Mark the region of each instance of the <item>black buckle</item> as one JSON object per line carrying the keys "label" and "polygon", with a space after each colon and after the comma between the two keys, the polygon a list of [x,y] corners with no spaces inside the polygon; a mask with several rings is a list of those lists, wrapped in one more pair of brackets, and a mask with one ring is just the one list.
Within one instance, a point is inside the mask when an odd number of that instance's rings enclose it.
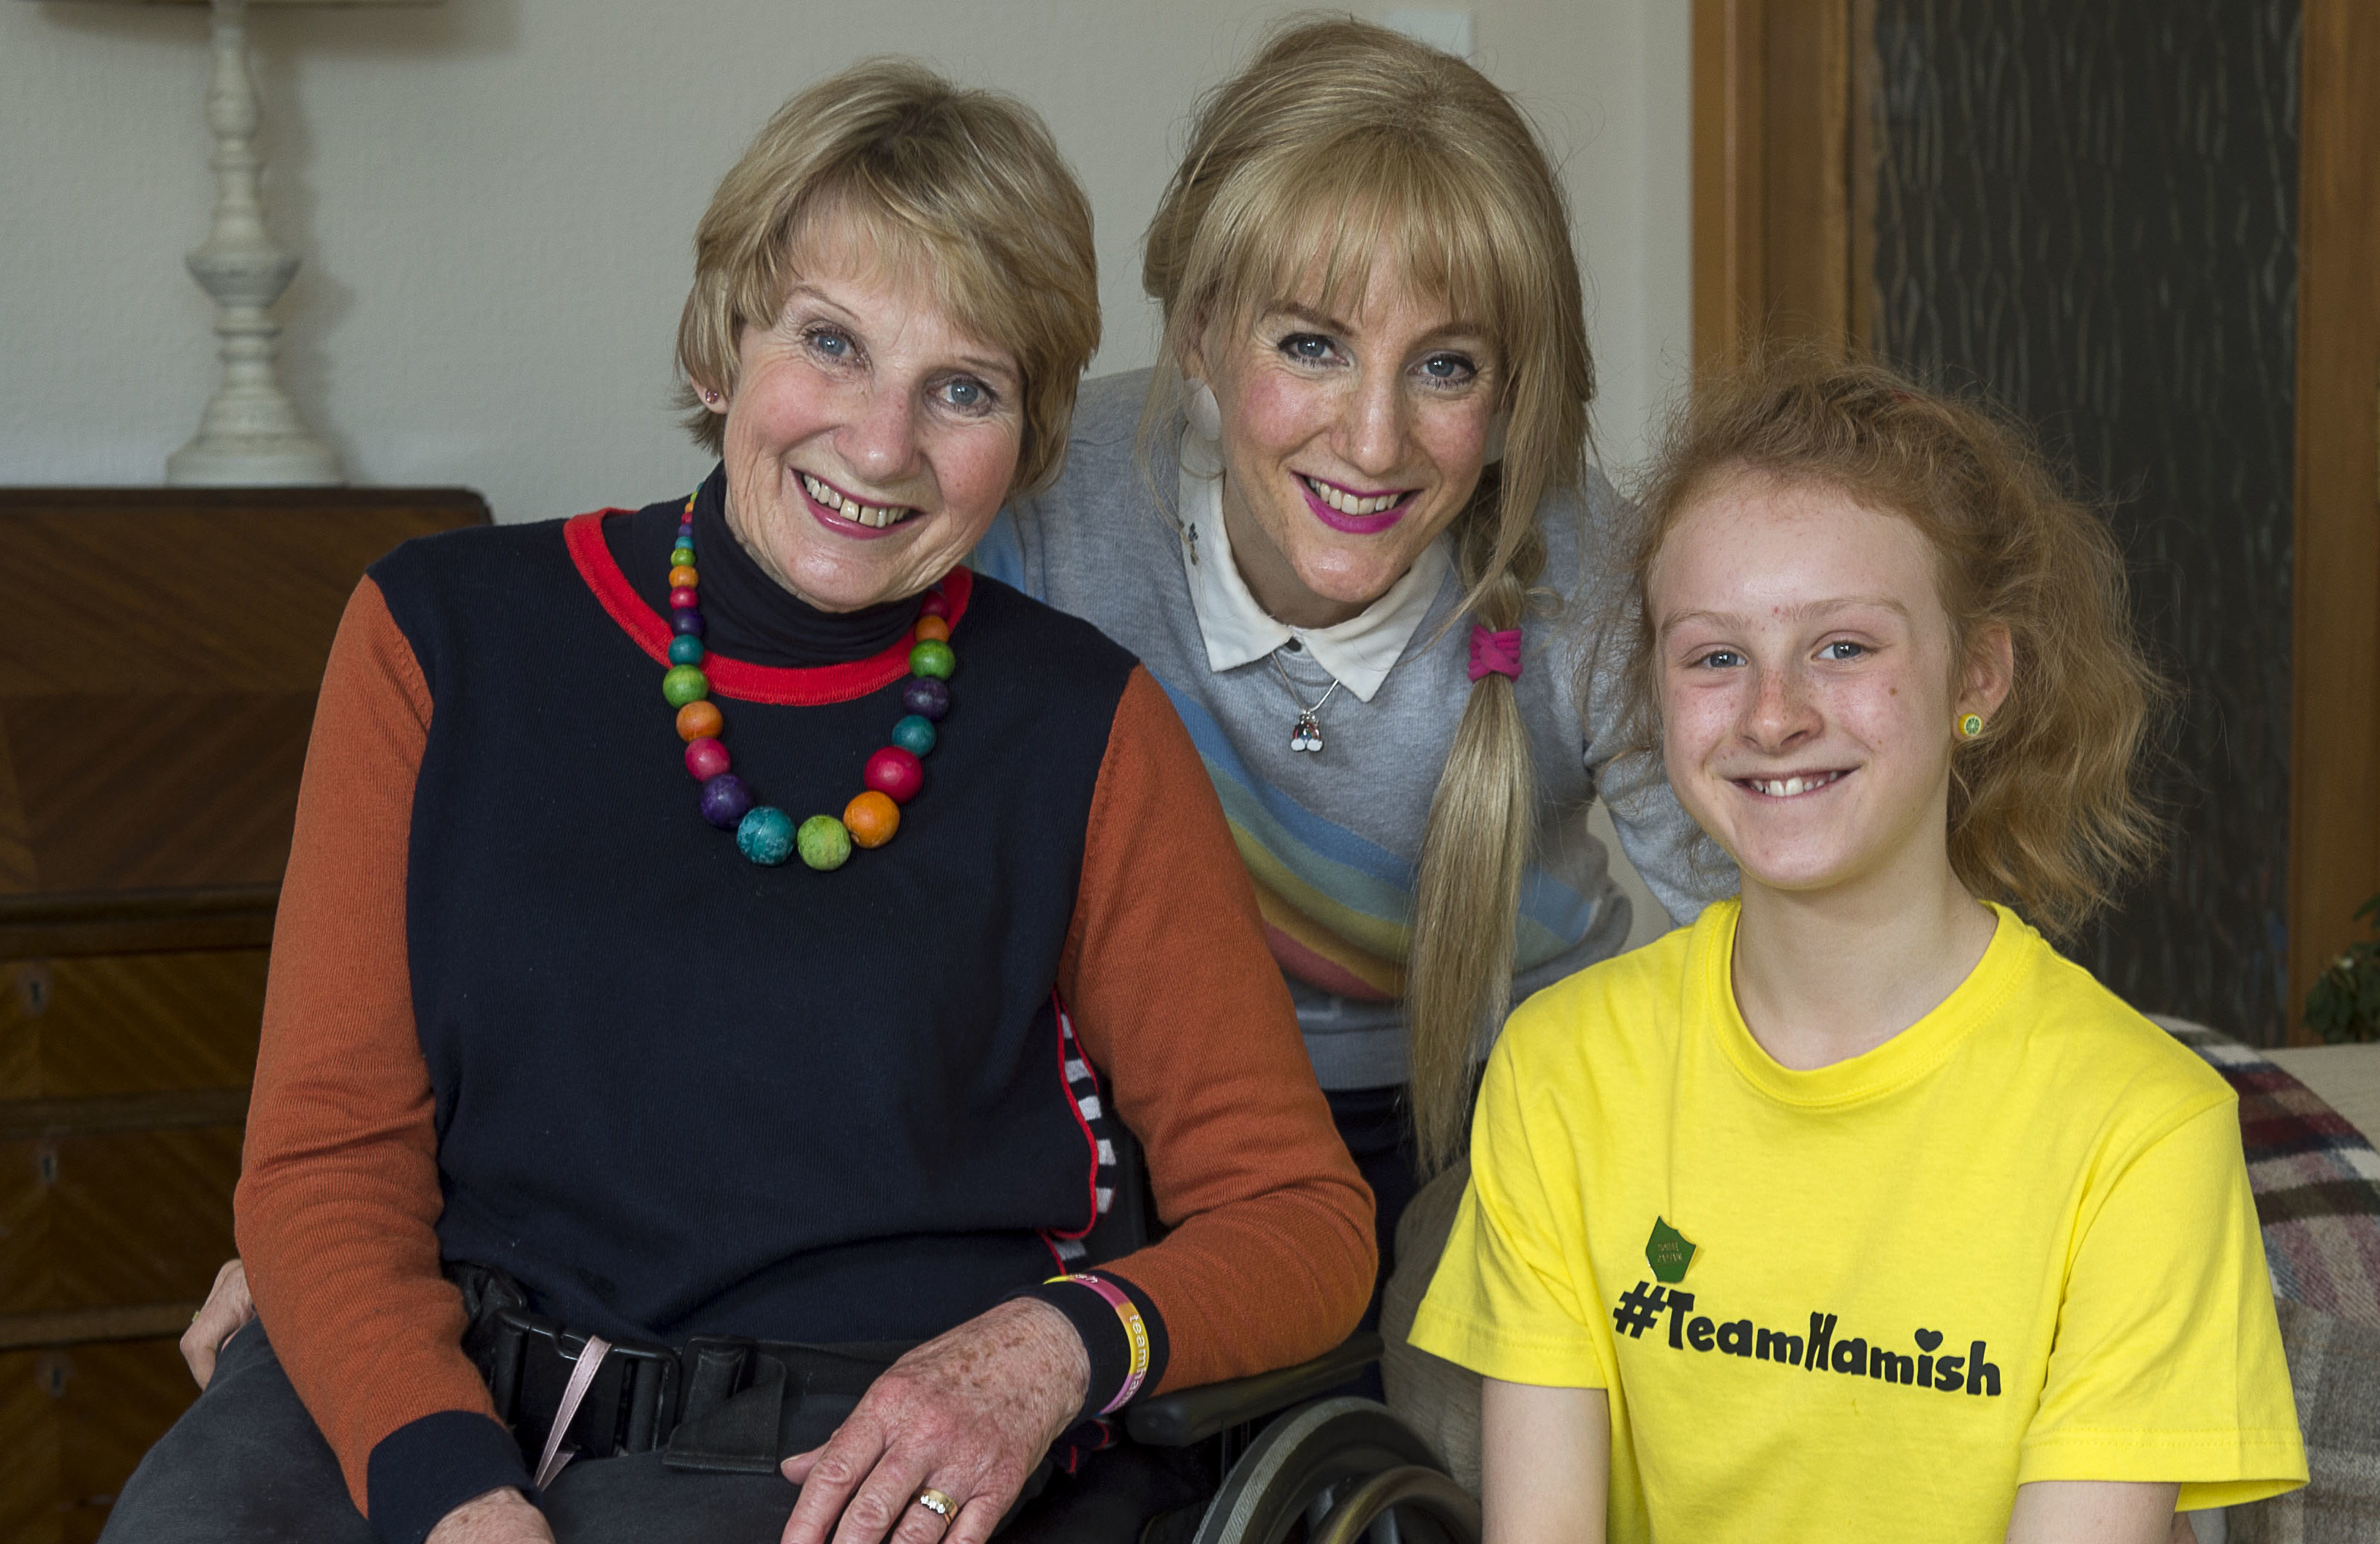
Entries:
{"label": "black buckle", "polygon": [[[677,1356],[666,1345],[625,1341],[613,1343],[565,1434],[565,1442],[588,1458],[649,1452],[666,1441],[678,1418],[681,1375]],[[523,1308],[504,1307],[492,1314],[480,1352],[481,1368],[498,1413],[533,1460],[544,1442],[565,1388],[589,1338]]]}
{"label": "black buckle", "polygon": [[690,1339],[680,1354],[684,1381],[678,1423],[668,1441],[663,1463],[669,1469],[727,1473],[773,1473],[783,1455],[826,1441],[885,1368],[909,1347],[892,1343],[830,1347],[703,1335]]}
{"label": "black buckle", "polygon": [[[663,1450],[669,1468],[771,1473],[783,1453],[816,1446],[827,1439],[882,1370],[911,1347],[908,1342],[817,1346],[723,1336],[697,1336],[681,1350],[640,1340],[613,1343],[563,1437],[572,1453],[593,1458]],[[468,1321],[462,1344],[488,1385],[495,1410],[534,1465],[589,1337],[528,1309],[525,1292],[504,1272],[464,1261],[445,1267],[462,1295]]]}
{"label": "black buckle", "polygon": [[778,1441],[790,1369],[785,1360],[764,1354],[759,1342],[740,1337],[701,1336],[690,1338],[679,1355],[684,1382],[679,1416],[662,1462],[670,1469],[718,1473],[771,1473],[775,1471],[779,1454]]}

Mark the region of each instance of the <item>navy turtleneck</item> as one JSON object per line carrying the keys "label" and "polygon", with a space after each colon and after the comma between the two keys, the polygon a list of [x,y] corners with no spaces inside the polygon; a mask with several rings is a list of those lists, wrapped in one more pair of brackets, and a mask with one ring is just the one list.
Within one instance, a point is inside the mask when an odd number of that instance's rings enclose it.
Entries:
{"label": "navy turtleneck", "polygon": [[[694,526],[707,650],[759,666],[810,669],[874,656],[899,641],[916,619],[921,598],[913,596],[848,613],[821,612],[773,580],[736,537],[726,519],[724,464],[716,466],[695,493]],[[669,615],[667,577],[681,505],[662,504],[603,522],[604,540],[620,569],[647,604],[662,616]]]}

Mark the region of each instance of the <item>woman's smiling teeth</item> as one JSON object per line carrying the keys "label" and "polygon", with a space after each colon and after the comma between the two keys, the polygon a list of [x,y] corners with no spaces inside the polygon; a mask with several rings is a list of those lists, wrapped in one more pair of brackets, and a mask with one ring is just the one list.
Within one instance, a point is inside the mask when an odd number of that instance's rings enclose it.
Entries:
{"label": "woman's smiling teeth", "polygon": [[829,485],[807,473],[800,474],[804,487],[812,498],[827,508],[856,523],[877,529],[886,528],[916,512],[909,506],[878,506],[866,505],[846,497]]}
{"label": "woman's smiling teeth", "polygon": [[1840,770],[1773,779],[1749,778],[1738,780],[1741,784],[1765,796],[1775,797],[1791,797],[1832,784],[1846,774]]}
{"label": "woman's smiling teeth", "polygon": [[1316,496],[1334,510],[1346,515],[1364,516],[1383,513],[1403,500],[1406,493],[1397,492],[1370,497],[1359,497],[1344,492],[1333,485],[1301,474],[1301,479]]}

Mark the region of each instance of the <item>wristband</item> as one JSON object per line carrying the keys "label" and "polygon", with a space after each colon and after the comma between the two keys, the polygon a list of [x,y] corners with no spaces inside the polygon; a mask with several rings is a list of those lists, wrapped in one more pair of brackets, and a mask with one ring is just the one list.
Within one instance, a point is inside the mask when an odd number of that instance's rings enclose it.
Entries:
{"label": "wristband", "polygon": [[1151,1347],[1148,1328],[1138,1307],[1123,1291],[1099,1277],[1085,1273],[1051,1277],[1044,1285],[1070,1282],[1091,1289],[1113,1308],[1123,1324],[1130,1356],[1128,1370],[1121,1390],[1098,1414],[1104,1416],[1122,1407],[1136,1393],[1146,1378],[1151,1363]]}

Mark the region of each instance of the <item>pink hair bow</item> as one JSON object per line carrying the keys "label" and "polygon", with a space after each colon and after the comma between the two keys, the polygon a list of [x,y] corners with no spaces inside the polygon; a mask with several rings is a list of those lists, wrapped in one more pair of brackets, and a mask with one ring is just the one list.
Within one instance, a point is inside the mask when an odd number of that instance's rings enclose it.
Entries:
{"label": "pink hair bow", "polygon": [[1519,628],[1491,631],[1483,626],[1475,624],[1469,638],[1469,678],[1475,682],[1491,672],[1517,680],[1522,673],[1521,654],[1522,632]]}

